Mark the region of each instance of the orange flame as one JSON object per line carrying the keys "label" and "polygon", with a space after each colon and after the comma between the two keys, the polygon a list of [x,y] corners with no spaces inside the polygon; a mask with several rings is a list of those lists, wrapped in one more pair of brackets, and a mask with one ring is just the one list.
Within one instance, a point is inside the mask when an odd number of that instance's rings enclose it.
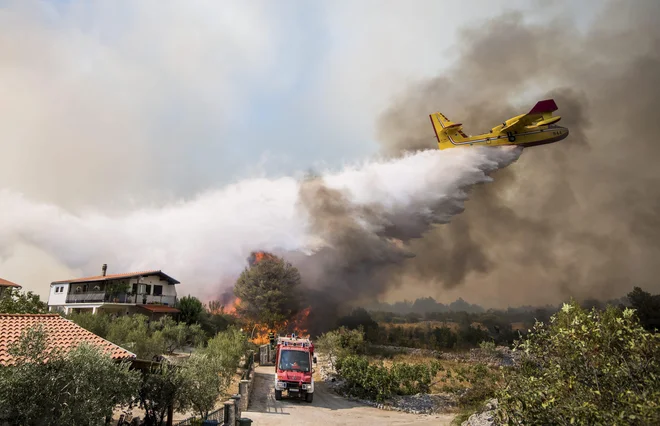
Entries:
{"label": "orange flame", "polygon": [[270,253],[263,251],[256,251],[251,253],[249,258],[248,259],[249,264],[251,267],[264,260],[273,260],[277,257]]}
{"label": "orange flame", "polygon": [[291,324],[292,331],[295,331],[298,335],[303,336],[308,336],[308,330],[307,321],[311,311],[311,307],[307,307],[298,313],[294,319]]}
{"label": "orange flame", "polygon": [[236,298],[228,306],[224,308],[224,313],[234,316],[236,316],[237,307],[240,305],[241,300],[240,298]]}
{"label": "orange flame", "polygon": [[272,329],[265,324],[254,324],[250,326],[251,331],[250,336],[250,340],[257,345],[268,344],[269,342],[269,333],[273,332],[276,336],[280,333],[285,334],[295,333],[301,337],[310,337],[308,331],[307,320],[311,311],[311,307],[307,307],[299,312],[293,319],[276,323]]}

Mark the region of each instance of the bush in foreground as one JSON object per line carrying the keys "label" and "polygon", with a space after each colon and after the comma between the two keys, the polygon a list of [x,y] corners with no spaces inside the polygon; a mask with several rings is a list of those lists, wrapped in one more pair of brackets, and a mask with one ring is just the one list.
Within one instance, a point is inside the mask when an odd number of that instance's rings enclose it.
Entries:
{"label": "bush in foreground", "polygon": [[117,363],[99,349],[84,342],[66,353],[55,348],[47,349],[47,334],[40,325],[24,331],[18,342],[9,347],[9,352],[16,360],[16,364],[8,367],[0,367],[0,418],[7,418],[10,425],[99,425],[104,423],[105,416],[110,416],[115,405],[128,403],[139,387],[139,377],[137,372],[129,370],[129,363],[125,362]]}
{"label": "bush in foreground", "polygon": [[522,368],[507,377],[507,383],[496,395],[500,403],[499,417],[503,422],[515,424],[660,424],[660,337],[645,330],[635,318],[633,310],[610,307],[603,312],[584,310],[574,302],[563,306],[562,310],[552,317],[548,326],[537,322],[526,340],[518,343],[516,349],[524,353]]}

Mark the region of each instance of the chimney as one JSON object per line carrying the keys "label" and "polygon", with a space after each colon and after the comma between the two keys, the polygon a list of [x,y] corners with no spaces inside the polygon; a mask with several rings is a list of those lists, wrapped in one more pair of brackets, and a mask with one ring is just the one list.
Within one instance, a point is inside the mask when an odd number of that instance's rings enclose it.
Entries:
{"label": "chimney", "polygon": [[107,268],[107,264],[103,264],[102,267],[102,276],[106,276]]}

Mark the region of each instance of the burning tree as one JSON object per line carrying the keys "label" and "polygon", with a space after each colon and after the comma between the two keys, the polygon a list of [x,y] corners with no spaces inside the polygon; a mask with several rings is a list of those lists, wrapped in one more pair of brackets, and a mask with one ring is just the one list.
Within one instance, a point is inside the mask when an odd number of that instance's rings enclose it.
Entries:
{"label": "burning tree", "polygon": [[[249,259],[250,266],[240,275],[234,288],[234,293],[237,298],[234,308],[237,314],[252,325],[266,329],[279,331],[297,317],[301,315],[306,316],[310,310],[301,310],[303,298],[302,290],[300,285],[301,279],[299,272],[294,266],[280,258],[269,253],[261,252],[254,252]],[[264,330],[260,329],[258,334],[262,334]]]}

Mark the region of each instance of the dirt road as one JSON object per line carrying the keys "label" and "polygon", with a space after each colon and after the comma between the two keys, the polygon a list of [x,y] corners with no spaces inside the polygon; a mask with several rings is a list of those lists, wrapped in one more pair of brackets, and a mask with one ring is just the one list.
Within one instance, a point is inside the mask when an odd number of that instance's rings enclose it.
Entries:
{"label": "dirt road", "polygon": [[251,418],[255,426],[266,425],[270,426],[281,425],[368,425],[372,424],[385,425],[450,425],[453,415],[417,415],[399,412],[382,410],[347,400],[330,391],[325,384],[319,381],[315,382],[314,400],[311,404],[300,400],[289,400],[285,398],[279,401],[275,401],[273,388],[274,378],[274,367],[260,366],[255,369],[254,388],[250,403],[249,410],[243,413],[243,417]]}

